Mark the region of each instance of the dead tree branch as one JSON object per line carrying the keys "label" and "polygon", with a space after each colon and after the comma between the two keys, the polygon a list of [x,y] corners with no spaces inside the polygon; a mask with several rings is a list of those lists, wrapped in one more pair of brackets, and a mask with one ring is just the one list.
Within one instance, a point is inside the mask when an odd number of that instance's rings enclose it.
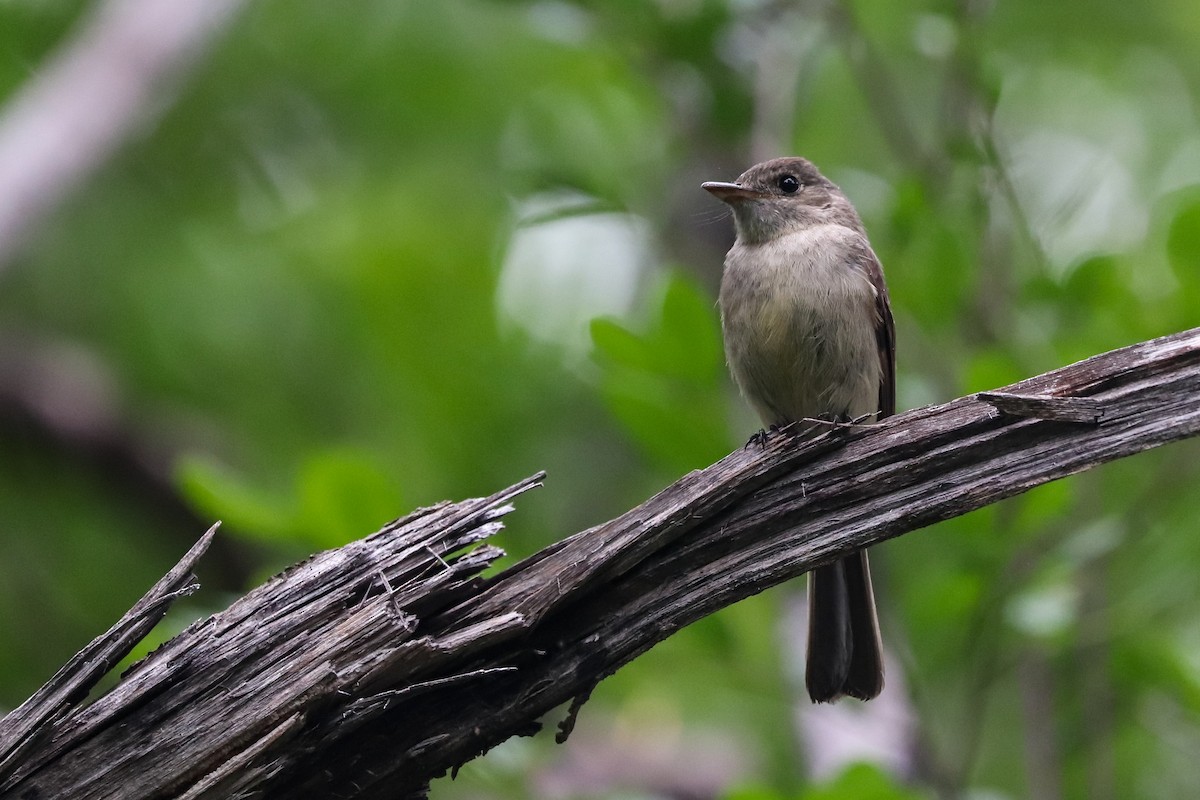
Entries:
{"label": "dead tree branch", "polygon": [[[423,509],[371,536],[297,565],[211,618],[196,623],[131,669],[117,686],[88,706],[60,713],[62,703],[80,698],[80,690],[41,692],[27,704],[53,703],[51,713],[23,706],[0,722],[0,798],[149,798],[422,797],[429,781],[509,737],[537,731],[539,716],[570,700],[572,716],[597,682],[686,624],[851,551],[1018,494],[1040,484],[1200,432],[1200,328],[1098,356],[994,392],[916,410],[870,426],[830,426],[815,437],[774,436],[765,446],[738,450],[708,469],[694,472],[615,520],[565,539],[490,579],[478,575],[500,552],[483,541],[498,531],[514,497],[541,481],[537,475],[491,497]],[[186,575],[196,549],[181,564]]]}

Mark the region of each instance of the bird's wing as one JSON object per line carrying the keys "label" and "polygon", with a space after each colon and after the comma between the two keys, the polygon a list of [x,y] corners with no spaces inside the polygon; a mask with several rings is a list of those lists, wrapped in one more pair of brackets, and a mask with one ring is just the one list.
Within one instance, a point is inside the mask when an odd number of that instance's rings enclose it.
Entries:
{"label": "bird's wing", "polygon": [[881,380],[879,390],[879,419],[895,414],[895,328],[886,284],[881,264],[867,241],[863,239],[856,251],[856,266],[862,270],[870,282],[875,292],[875,331],[881,370]]}

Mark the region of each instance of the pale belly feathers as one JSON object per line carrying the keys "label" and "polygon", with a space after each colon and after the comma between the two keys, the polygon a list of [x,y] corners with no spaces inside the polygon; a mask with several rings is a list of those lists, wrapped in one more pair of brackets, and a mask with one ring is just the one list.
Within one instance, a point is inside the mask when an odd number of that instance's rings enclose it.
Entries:
{"label": "pale belly feathers", "polygon": [[875,291],[865,273],[844,255],[848,250],[840,243],[861,235],[843,226],[825,225],[797,231],[762,245],[736,245],[728,254],[720,295],[726,355],[736,381],[765,424],[782,424],[806,417],[854,418],[879,412],[880,363],[876,335]]}

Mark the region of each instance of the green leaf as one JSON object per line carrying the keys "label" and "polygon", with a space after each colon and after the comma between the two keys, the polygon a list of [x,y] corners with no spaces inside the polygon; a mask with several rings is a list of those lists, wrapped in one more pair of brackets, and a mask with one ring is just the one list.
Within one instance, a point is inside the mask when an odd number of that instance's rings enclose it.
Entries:
{"label": "green leaf", "polygon": [[362,536],[394,518],[400,505],[399,493],[392,478],[367,454],[351,449],[337,449],[318,452],[308,457],[301,466],[294,490],[286,494],[271,494],[256,487],[248,480],[209,460],[194,457],[183,460],[178,470],[178,481],[186,497],[204,513],[220,518],[237,534],[264,541],[301,540],[315,547],[333,547]]}
{"label": "green leaf", "polygon": [[212,460],[202,457],[192,456],[181,459],[176,471],[176,482],[184,495],[201,513],[220,519],[235,533],[264,541],[275,541],[290,536],[294,530],[294,515],[288,498],[273,495],[252,486],[243,478]]}
{"label": "green leaf", "polygon": [[1200,199],[1196,199],[1182,207],[1171,222],[1166,242],[1169,261],[1177,279],[1194,295],[1200,290]]}
{"label": "green leaf", "polygon": [[689,398],[682,393],[673,393],[670,385],[652,373],[609,373],[603,388],[603,395],[610,410],[625,427],[636,441],[660,463],[674,470],[683,470],[706,466],[724,454],[727,435],[723,410],[712,401],[716,399]]}
{"label": "green leaf", "polygon": [[644,335],[636,333],[615,320],[605,318],[593,320],[590,327],[594,348],[594,358],[602,370],[601,387],[607,406],[635,440],[659,462],[671,470],[685,470],[704,466],[723,455],[729,441],[721,339],[714,301],[697,283],[677,273],[667,277],[658,314]]}
{"label": "green leaf", "polygon": [[691,380],[711,382],[723,365],[723,347],[714,300],[693,281],[675,273],[669,280],[663,302],[661,322],[653,341],[660,370],[665,374]]}
{"label": "green leaf", "polygon": [[984,391],[1005,386],[1026,377],[1014,354],[1008,349],[993,348],[979,351],[970,361],[964,377],[964,392]]}
{"label": "green leaf", "polygon": [[589,327],[592,340],[599,361],[605,359],[619,365],[647,370],[651,365],[646,344],[642,338],[614,319],[606,317],[592,319]]}
{"label": "green leaf", "polygon": [[859,763],[850,766],[835,779],[820,787],[809,789],[800,796],[799,800],[845,800],[850,797],[856,800],[924,800],[927,795],[905,787],[878,766],[865,763]]}
{"label": "green leaf", "polygon": [[392,479],[366,454],[352,450],[338,450],[318,454],[307,460],[303,467],[298,481],[299,519],[309,541],[321,547],[334,547],[360,537],[365,533],[377,529],[396,516],[396,510],[400,508],[399,493]]}

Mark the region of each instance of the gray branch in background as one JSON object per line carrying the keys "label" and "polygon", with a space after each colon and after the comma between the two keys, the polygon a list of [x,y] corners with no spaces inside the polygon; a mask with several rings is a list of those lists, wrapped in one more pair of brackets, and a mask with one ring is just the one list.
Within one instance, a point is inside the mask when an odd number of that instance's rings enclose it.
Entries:
{"label": "gray branch in background", "polygon": [[76,31],[28,80],[0,113],[0,270],[6,267],[41,223],[134,133],[166,108],[180,77],[231,19],[245,0],[102,0],[80,22]]}
{"label": "gray branch in background", "polygon": [[[512,736],[536,733],[541,716],[570,701],[558,728],[562,739],[595,684],[663,639],[702,617],[846,554],[1119,458],[1200,434],[1200,328],[1107,353],[993,392],[906,412],[874,425],[828,425],[816,436],[773,435],[765,445],[740,449],[705,470],[697,470],[610,522],[566,538],[489,579],[479,575],[501,552],[488,543],[519,495],[541,481],[540,474],[492,496],[418,511],[371,536],[296,565],[208,619],[198,621],[129,670],[114,688],[85,707],[75,706],[98,673],[84,657],[72,661],[88,680],[60,672],[52,686],[0,722],[0,798],[70,797],[76,800],[174,798],[423,798],[430,781]],[[180,586],[196,548],[160,587]],[[98,643],[86,650],[114,658],[114,648]]]}

